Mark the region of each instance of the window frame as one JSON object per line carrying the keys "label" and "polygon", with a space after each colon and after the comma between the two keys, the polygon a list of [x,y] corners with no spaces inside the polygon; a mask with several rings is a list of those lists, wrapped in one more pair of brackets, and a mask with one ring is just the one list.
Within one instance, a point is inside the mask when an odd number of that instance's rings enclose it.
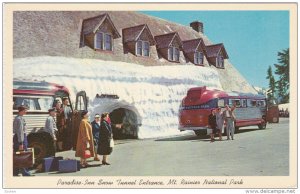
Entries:
{"label": "window frame", "polygon": [[[137,56],[150,57],[150,43],[148,41],[138,40],[137,42],[136,40],[135,47],[135,55]],[[145,55],[146,47],[145,45],[148,45],[148,55]],[[139,47],[141,52],[142,53],[138,53]]]}
{"label": "window frame", "polygon": [[204,61],[204,57],[203,52],[199,51],[196,51],[194,54],[194,63],[197,65],[203,65]]}
{"label": "window frame", "polygon": [[[170,47],[168,47],[168,60],[174,62],[180,62],[180,51],[178,47],[172,46]],[[176,51],[178,51],[178,55],[177,56]],[[178,60],[177,58],[178,56]]]}
{"label": "window frame", "polygon": [[[94,49],[97,50],[109,51],[113,51],[113,37],[111,33],[107,33],[99,31],[100,32],[96,32],[94,38]],[[107,45],[108,45],[107,41],[107,37],[110,36],[110,49],[107,49]],[[102,40],[99,44],[100,44],[100,48],[97,47],[98,45],[98,41],[99,43],[98,39],[99,37],[103,37],[101,38]]]}

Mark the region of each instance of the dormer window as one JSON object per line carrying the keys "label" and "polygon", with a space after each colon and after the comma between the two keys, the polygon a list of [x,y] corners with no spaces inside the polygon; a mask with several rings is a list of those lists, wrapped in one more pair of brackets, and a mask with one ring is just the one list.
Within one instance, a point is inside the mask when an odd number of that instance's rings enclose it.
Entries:
{"label": "dormer window", "polygon": [[206,48],[203,39],[199,38],[198,39],[194,39],[188,40],[183,41],[183,47],[184,55],[187,60],[188,61],[198,66],[204,66],[204,62],[206,57],[207,59]]}
{"label": "dormer window", "polygon": [[156,42],[150,30],[147,25],[148,24],[144,24],[140,25],[127,28],[122,29],[124,50],[124,53],[130,53],[134,55],[140,57],[138,56],[148,57],[150,56],[150,52],[151,46],[157,45],[156,44]]}
{"label": "dormer window", "polygon": [[198,65],[203,64],[203,58],[204,56],[202,52],[195,52],[194,55],[194,63]]}
{"label": "dormer window", "polygon": [[142,41],[140,40],[136,42],[136,55],[139,56],[144,56],[149,57],[150,53],[149,48],[150,50],[150,46],[149,42],[145,41]]}
{"label": "dormer window", "polygon": [[95,42],[94,46],[95,45],[94,49],[96,49],[112,51],[112,35],[110,34],[99,32],[98,31],[95,35]]}
{"label": "dormer window", "polygon": [[180,52],[179,53],[179,48],[175,47],[170,47],[168,50],[168,60],[171,61],[179,62]]}
{"label": "dormer window", "polygon": [[182,42],[177,32],[173,32],[171,33],[155,36],[155,38],[157,45],[156,45],[159,58],[163,58],[169,61],[170,62],[180,62],[180,51],[182,51]]}
{"label": "dormer window", "polygon": [[119,33],[108,14],[103,14],[98,16],[90,18],[84,19],[82,23],[80,46],[81,47],[87,46],[94,50],[101,51],[113,51],[113,40],[121,37]]}
{"label": "dormer window", "polygon": [[208,57],[208,61],[209,61],[211,65],[213,65],[218,68],[224,69],[224,60],[229,58],[227,54],[226,50],[223,44],[221,42],[220,44],[210,45],[206,46],[206,49]]}

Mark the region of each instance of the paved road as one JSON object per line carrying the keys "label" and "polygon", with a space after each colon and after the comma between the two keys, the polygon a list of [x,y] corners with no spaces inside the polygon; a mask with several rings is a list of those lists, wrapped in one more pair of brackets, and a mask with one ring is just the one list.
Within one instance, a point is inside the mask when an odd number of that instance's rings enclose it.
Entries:
{"label": "paved road", "polygon": [[[75,173],[67,173],[61,174],[56,172],[46,173],[36,173],[36,176],[128,176],[225,176],[284,176],[289,175],[289,119],[281,119],[280,124],[269,124],[265,130],[260,130],[256,127],[242,128],[240,132],[235,135],[235,140],[230,140],[216,141],[212,144],[208,138],[200,138],[194,135],[189,135],[167,138],[144,140],[140,140],[118,141],[111,156],[109,158],[110,166],[103,166],[98,162],[90,161],[91,166]],[[74,151],[69,151],[57,154],[66,157],[74,158]]]}

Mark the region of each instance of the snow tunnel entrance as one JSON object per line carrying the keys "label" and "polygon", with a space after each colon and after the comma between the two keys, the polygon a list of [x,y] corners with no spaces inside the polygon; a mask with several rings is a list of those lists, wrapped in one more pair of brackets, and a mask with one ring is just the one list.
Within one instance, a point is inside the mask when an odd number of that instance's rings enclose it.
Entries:
{"label": "snow tunnel entrance", "polygon": [[138,135],[138,122],[136,113],[131,110],[130,110],[123,108],[119,108],[114,110],[110,113],[110,118],[112,123],[114,124],[118,124],[123,123],[122,129],[114,128],[116,127],[112,126],[114,139],[137,139]]}

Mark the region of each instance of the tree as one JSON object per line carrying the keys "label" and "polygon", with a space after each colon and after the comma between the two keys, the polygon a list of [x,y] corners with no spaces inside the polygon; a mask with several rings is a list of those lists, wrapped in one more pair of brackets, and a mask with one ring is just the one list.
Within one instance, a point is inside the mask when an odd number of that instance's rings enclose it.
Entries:
{"label": "tree", "polygon": [[278,96],[280,100],[280,103],[285,103],[289,102],[289,85],[290,87],[289,78],[289,48],[282,51],[283,52],[278,52],[278,63],[280,64],[274,64],[275,68],[275,74],[279,75],[279,80],[275,83],[277,84]]}
{"label": "tree", "polygon": [[271,66],[270,65],[267,72],[267,76],[266,79],[269,79],[269,88],[267,92],[268,98],[269,99],[274,99],[275,96],[276,86],[275,78],[274,78]]}

